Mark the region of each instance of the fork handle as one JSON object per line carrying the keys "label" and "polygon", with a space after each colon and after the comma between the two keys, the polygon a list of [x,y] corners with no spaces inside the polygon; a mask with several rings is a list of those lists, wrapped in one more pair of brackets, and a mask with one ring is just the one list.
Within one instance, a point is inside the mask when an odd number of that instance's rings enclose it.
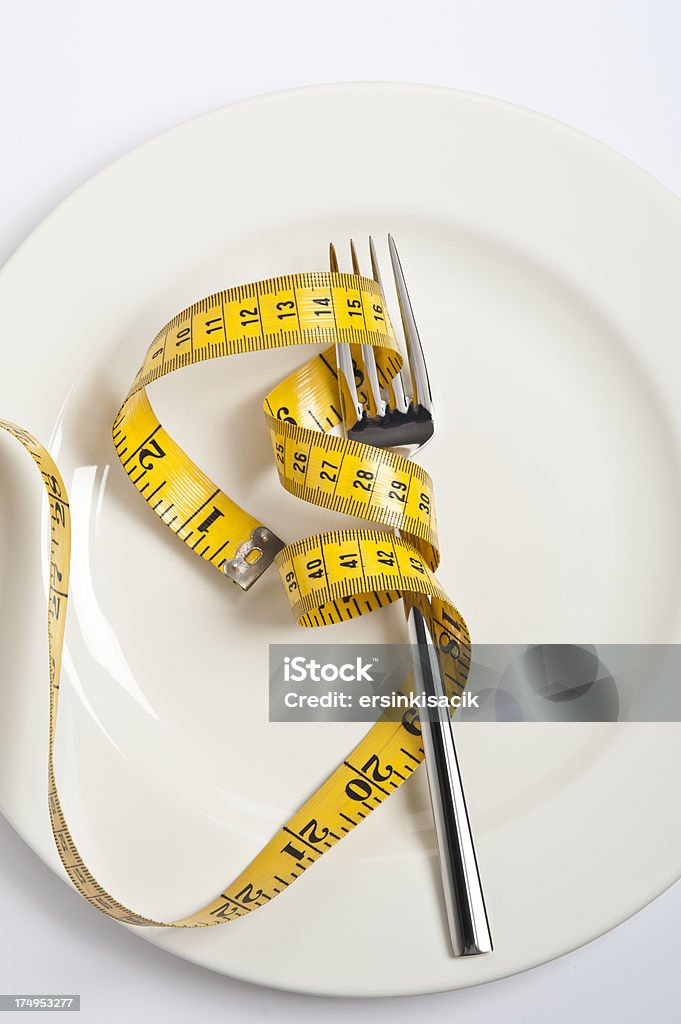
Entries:
{"label": "fork handle", "polygon": [[[457,757],[450,713],[445,707],[437,720],[432,720],[431,710],[421,718],[422,737],[439,852],[440,865],[452,948],[455,956],[471,956],[492,951],[493,946]],[[412,655],[414,684],[418,695],[439,697],[445,694],[438,656],[426,623],[419,609],[412,605],[407,618]]]}

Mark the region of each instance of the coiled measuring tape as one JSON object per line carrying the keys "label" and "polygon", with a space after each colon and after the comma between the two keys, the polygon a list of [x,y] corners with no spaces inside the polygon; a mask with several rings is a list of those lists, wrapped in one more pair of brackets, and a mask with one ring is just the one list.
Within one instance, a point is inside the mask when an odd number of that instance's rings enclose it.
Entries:
{"label": "coiled measuring tape", "polygon": [[[433,576],[439,561],[432,482],[422,468],[397,454],[352,441],[329,432],[341,422],[334,344],[338,341],[350,342],[361,392],[364,377],[361,344],[374,347],[380,382],[387,388],[402,363],[379,284],[354,275],[317,272],[281,277],[216,293],[178,314],[154,338],[113,425],[113,441],[122,466],[136,489],[163,523],[197,555],[246,591],[274,560],[298,624],[318,627],[351,619],[401,598],[422,608],[438,647],[449,692],[463,691],[470,666],[470,643],[466,623]],[[48,800],[52,829],[61,861],[74,886],[95,908],[120,921],[137,926],[200,927],[232,921],[271,901],[364,819],[407,779],[424,758],[418,716],[413,710],[379,719],[307,802],[279,830],[238,877],[198,912],[172,922],[152,920],[125,907],[99,884],[80,856],[61,809],[55,776],[54,755],[62,651],[67,609],[71,529],[67,490],[52,456],[29,432],[2,419],[0,427],[12,434],[34,459],[42,475],[50,510],[50,563],[48,605],[50,705],[48,768]],[[279,480],[286,489],[303,500],[369,521],[376,527],[331,531],[284,545],[272,530],[225,495],[189,458],[159,423],[146,393],[149,384],[168,373],[202,360],[312,342],[327,346],[277,386],[265,399],[264,408]]]}

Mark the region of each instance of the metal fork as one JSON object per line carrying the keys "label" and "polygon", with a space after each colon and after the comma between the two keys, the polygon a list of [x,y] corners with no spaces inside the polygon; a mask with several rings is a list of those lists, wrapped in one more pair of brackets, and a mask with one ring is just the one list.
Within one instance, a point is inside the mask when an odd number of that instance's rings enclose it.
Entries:
{"label": "metal fork", "polygon": [[[421,722],[423,743],[436,832],[447,916],[453,952],[458,956],[474,955],[491,951],[493,947],[455,746],[450,714],[444,709],[436,721],[424,713]],[[410,381],[406,381],[401,371],[390,381],[387,402],[381,392],[374,353],[371,345],[362,345],[362,351],[371,402],[365,405],[358,393],[349,343],[336,344],[337,364],[347,389],[348,400],[340,386],[341,407],[346,433],[349,438],[377,447],[406,449],[408,458],[413,457],[433,436],[435,429],[432,398],[425,359],[394,239],[388,234],[389,250],[407,350]],[[408,631],[412,654],[414,687],[419,695],[440,697],[445,694],[438,657],[427,623],[417,607],[408,609]],[[369,247],[373,279],[382,285],[374,243],[370,236]],[[353,240],[350,249],[353,273],[362,276]],[[330,270],[338,273],[338,261],[333,242],[330,246]]]}

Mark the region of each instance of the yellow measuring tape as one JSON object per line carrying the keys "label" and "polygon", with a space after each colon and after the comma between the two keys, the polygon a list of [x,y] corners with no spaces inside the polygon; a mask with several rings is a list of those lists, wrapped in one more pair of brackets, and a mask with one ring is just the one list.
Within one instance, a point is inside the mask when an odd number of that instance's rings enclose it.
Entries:
{"label": "yellow measuring tape", "polygon": [[[373,346],[381,382],[387,388],[402,362],[378,283],[353,275],[320,272],[281,277],[224,291],[206,298],[177,315],[154,339],[114,422],[112,442],[133,485],[164,524],[205,561],[246,590],[274,560],[299,625],[324,626],[370,612],[401,597],[421,607],[438,646],[449,690],[463,690],[470,665],[470,643],[466,624],[433,575],[439,561],[432,482],[423,469],[395,453],[348,440],[329,432],[342,421],[333,344],[341,340],[351,343],[361,395],[365,372],[360,345]],[[51,537],[48,612],[50,699],[48,791],[52,828],[60,858],[72,883],[93,906],[119,921],[141,926],[200,927],[231,921],[269,902],[366,817],[408,778],[424,757],[417,714],[409,709],[400,720],[388,715],[378,720],[338,768],[261,850],[243,872],[206,906],[181,920],[166,922],[149,919],[123,906],[96,881],[78,852],[60,806],[54,770],[54,747],[70,563],[70,516],[67,492],[57,466],[45,448],[24,429],[0,419],[0,425],[23,445],[39,467],[49,500]],[[303,500],[378,524],[379,528],[337,530],[283,545],[270,528],[235,503],[195,465],[158,422],[145,390],[154,380],[184,366],[216,357],[309,343],[327,346],[281,383],[265,399],[265,413],[280,483]]]}

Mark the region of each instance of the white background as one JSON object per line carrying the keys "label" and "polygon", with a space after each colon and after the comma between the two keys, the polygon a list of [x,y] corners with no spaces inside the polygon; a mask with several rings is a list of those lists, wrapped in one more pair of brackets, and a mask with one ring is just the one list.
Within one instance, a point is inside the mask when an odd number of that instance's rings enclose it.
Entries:
{"label": "white background", "polygon": [[[2,142],[0,205],[0,258],[3,262],[50,209],[96,171],[148,137],[209,109],[260,93],[319,82],[359,80],[410,81],[446,85],[491,95],[539,110],[587,132],[631,158],[681,196],[681,6],[674,0],[346,0],[333,6],[320,0],[122,0],[94,3],[90,0],[0,0],[0,127]],[[463,992],[397,1000],[343,1001],[293,996],[239,983],[173,958],[90,909],[40,862],[0,819],[0,904],[3,916],[0,944],[0,992],[82,993],[83,1017],[91,1021],[181,1019],[192,1012],[202,1019],[276,1020],[345,1019],[400,1022],[414,1015],[434,1021],[456,1017],[471,1024],[616,1019],[622,1024],[647,1019],[663,1023],[681,1018],[681,1000],[677,980],[681,927],[681,883],[624,925],[584,949],[521,976]]]}

